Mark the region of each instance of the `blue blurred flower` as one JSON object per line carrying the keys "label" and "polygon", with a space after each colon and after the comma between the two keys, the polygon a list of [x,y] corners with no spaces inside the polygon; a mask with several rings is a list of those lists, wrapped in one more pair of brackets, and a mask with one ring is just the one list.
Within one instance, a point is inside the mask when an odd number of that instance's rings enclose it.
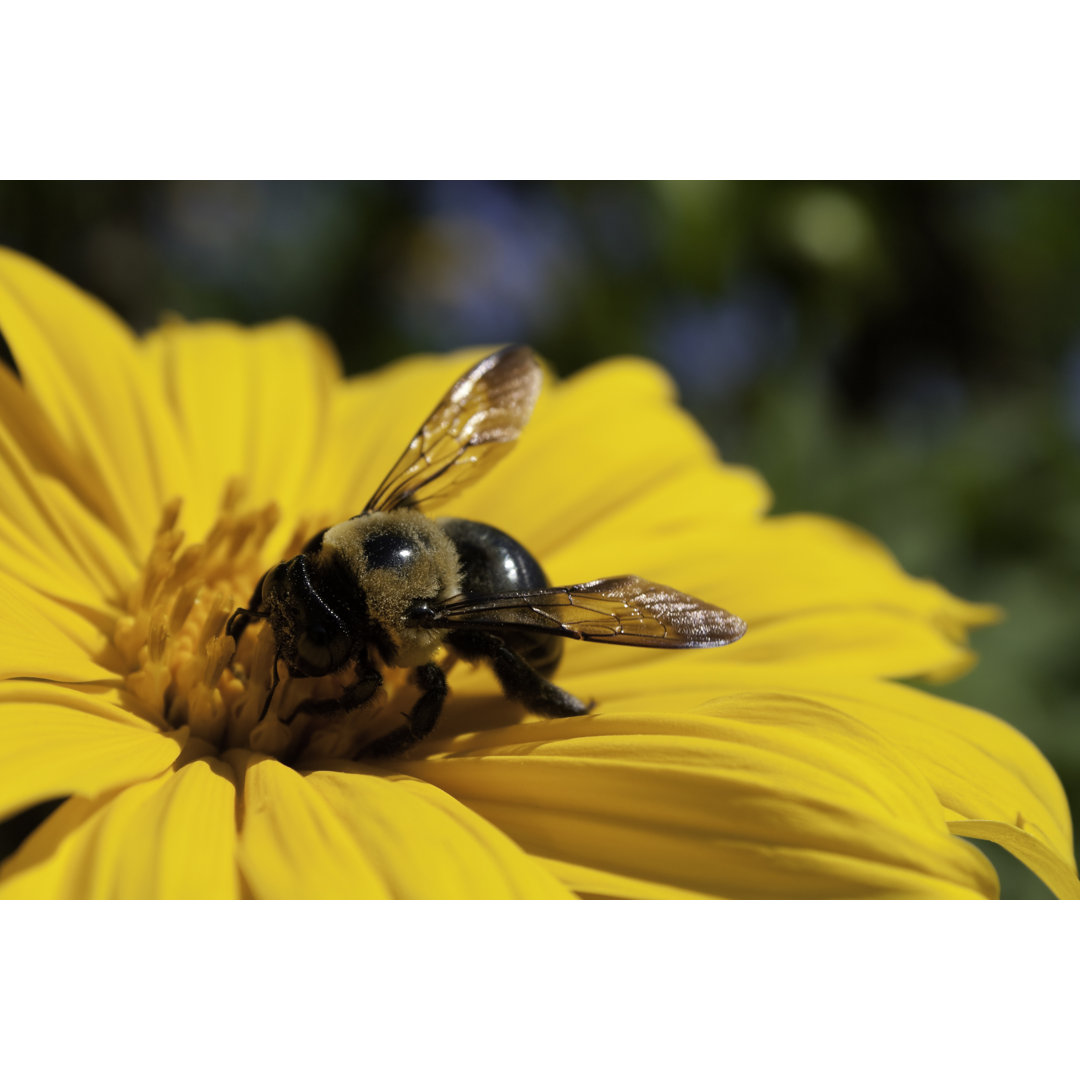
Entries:
{"label": "blue blurred flower", "polygon": [[742,282],[720,299],[706,300],[688,295],[681,296],[662,310],[652,336],[652,354],[672,372],[685,393],[710,398],[720,398],[733,393],[758,377],[767,366],[790,352],[794,341],[796,316],[793,308],[779,289],[767,282]]}
{"label": "blue blurred flower", "polygon": [[551,193],[482,182],[448,182],[425,185],[419,222],[414,229],[394,290],[396,319],[410,334],[434,348],[454,347],[466,341],[536,340],[556,321],[581,284],[584,257],[564,209]]}

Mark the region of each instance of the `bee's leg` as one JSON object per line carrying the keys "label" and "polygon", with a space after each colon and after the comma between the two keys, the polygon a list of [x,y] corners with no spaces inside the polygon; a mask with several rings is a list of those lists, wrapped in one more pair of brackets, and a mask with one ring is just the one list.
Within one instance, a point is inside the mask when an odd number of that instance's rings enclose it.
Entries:
{"label": "bee's leg", "polygon": [[266,698],[258,719],[257,723],[261,723],[268,713],[269,707],[280,680],[279,663],[281,658],[280,654],[276,654],[274,658],[272,670],[271,684]]}
{"label": "bee's leg", "polygon": [[406,717],[406,724],[376,739],[361,751],[363,757],[389,757],[405,751],[431,732],[441,712],[448,691],[444,673],[437,663],[429,663],[415,669],[416,683],[423,692]]}
{"label": "bee's leg", "polygon": [[357,679],[345,688],[338,698],[310,698],[302,700],[285,722],[289,724],[299,713],[320,714],[349,711],[367,703],[376,693],[383,681],[380,672],[373,666],[368,666],[362,669],[356,668]]}
{"label": "bee's leg", "polygon": [[448,635],[447,642],[467,660],[485,659],[490,663],[506,695],[524,705],[532,712],[549,717],[560,717],[586,714],[590,707],[565,690],[548,681],[500,639],[497,635],[476,631],[456,631]]}

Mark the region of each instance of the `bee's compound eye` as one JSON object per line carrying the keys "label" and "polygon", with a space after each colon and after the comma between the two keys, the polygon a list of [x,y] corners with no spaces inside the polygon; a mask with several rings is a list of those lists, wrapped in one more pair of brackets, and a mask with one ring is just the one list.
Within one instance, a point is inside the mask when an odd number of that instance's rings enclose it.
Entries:
{"label": "bee's compound eye", "polygon": [[413,538],[387,533],[381,533],[367,538],[364,542],[363,549],[368,570],[385,569],[400,571],[414,564],[421,554],[421,549]]}

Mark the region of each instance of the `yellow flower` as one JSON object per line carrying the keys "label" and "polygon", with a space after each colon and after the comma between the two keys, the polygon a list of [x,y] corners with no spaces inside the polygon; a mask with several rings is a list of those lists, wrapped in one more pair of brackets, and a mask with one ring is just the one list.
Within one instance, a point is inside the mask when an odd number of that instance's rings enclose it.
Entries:
{"label": "yellow flower", "polygon": [[382,763],[352,759],[334,726],[315,734],[299,759],[288,728],[272,716],[258,722],[270,665],[264,636],[246,635],[235,658],[223,623],[264,571],[315,531],[360,510],[425,415],[479,351],[406,360],[373,375],[343,381],[329,345],[309,328],[287,321],[249,331],[226,324],[170,324],[140,340],[98,303],[24,256],[0,252],[0,325],[20,372],[0,368],[0,818],[61,796],[65,800],[1,867],[0,896],[369,897],[994,897],[996,874],[966,836],[990,839],[1013,851],[1061,896],[1079,896],[1066,798],[1050,766],[1025,738],[998,719],[888,680],[954,674],[970,662],[964,632],[994,614],[906,576],[878,543],[846,525],[810,515],[767,517],[768,491],[753,471],[719,464],[708,441],[673,403],[666,376],[640,359],[610,360],[546,390],[514,454],[448,505],[447,512],[496,524],[526,544],[557,584],[636,572],[736,611],[750,625],[745,639],[725,649],[670,653],[569,642],[556,682],[596,707],[588,717],[537,719],[504,699],[487,669],[453,668],[450,699],[434,733],[405,755]]}

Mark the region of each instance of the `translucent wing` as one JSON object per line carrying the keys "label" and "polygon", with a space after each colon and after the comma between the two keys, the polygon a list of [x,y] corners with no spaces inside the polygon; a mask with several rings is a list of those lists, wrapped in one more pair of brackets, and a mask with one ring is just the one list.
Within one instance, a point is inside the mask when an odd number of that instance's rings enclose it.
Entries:
{"label": "translucent wing", "polygon": [[434,627],[498,631],[508,629],[536,631],[594,642],[661,648],[706,648],[728,644],[741,638],[747,625],[731,613],[673,589],[633,576],[623,576],[563,587],[479,597],[463,597],[440,606],[434,614]]}
{"label": "translucent wing", "polygon": [[511,448],[530,416],[540,390],[541,370],[531,349],[521,345],[507,347],[482,359],[455,383],[426,420],[366,506],[364,512],[424,505],[425,510],[449,496],[457,489],[476,480]]}

